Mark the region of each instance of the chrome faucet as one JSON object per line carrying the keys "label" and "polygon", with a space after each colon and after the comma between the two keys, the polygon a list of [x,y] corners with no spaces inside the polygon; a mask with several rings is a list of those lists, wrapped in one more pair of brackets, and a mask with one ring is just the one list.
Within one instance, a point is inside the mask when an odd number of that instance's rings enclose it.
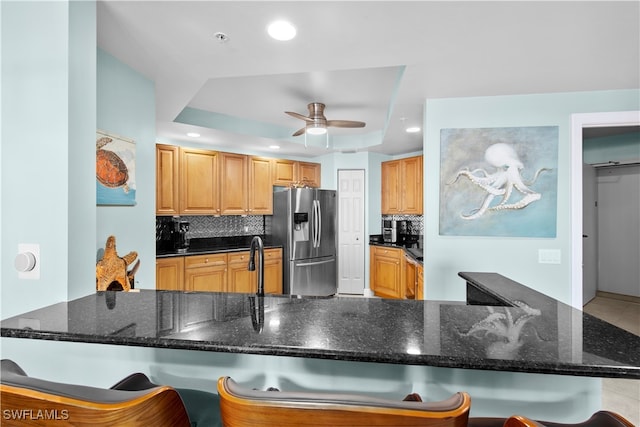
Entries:
{"label": "chrome faucet", "polygon": [[248,267],[249,271],[256,271],[255,262],[254,260],[256,245],[258,249],[258,261],[257,284],[257,296],[264,296],[264,247],[262,239],[258,236],[254,236],[251,242],[250,249],[250,257]]}

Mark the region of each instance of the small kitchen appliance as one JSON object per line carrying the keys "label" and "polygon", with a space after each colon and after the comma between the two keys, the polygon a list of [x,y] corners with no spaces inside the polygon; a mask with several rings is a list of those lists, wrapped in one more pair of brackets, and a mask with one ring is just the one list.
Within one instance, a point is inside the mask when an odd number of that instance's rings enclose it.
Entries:
{"label": "small kitchen appliance", "polygon": [[386,243],[396,243],[397,239],[397,220],[383,220],[382,228],[383,240]]}
{"label": "small kitchen appliance", "polygon": [[187,233],[189,229],[190,222],[178,219],[173,221],[173,227],[171,235],[173,244],[173,249],[179,252],[186,252],[189,247],[189,238],[187,237]]}

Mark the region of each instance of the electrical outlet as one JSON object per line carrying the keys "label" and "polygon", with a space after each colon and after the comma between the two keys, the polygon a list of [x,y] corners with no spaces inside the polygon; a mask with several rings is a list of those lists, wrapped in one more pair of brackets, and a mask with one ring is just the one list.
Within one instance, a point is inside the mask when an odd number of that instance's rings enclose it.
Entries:
{"label": "electrical outlet", "polygon": [[561,251],[558,249],[539,249],[538,254],[538,262],[541,264],[561,264]]}

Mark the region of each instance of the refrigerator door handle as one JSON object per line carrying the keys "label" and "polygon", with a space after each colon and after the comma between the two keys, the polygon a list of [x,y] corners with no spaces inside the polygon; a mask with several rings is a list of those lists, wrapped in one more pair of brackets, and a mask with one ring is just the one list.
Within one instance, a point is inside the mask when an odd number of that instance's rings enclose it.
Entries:
{"label": "refrigerator door handle", "polygon": [[317,223],[317,246],[315,247],[320,247],[321,240],[322,236],[322,210],[319,199],[318,201],[317,199],[317,209],[318,213],[317,218],[318,218]]}
{"label": "refrigerator door handle", "polygon": [[317,248],[318,246],[318,201],[314,199],[313,202],[313,211],[312,234],[313,248]]}
{"label": "refrigerator door handle", "polygon": [[313,262],[301,263],[296,263],[295,266],[298,267],[302,267],[318,265],[324,264],[331,263],[335,262],[335,259],[331,258],[333,259],[327,260]]}

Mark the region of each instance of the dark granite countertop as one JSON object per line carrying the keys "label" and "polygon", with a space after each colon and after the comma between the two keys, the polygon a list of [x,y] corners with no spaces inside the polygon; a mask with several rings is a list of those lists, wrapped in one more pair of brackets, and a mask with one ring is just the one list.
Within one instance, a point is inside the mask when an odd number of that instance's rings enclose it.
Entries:
{"label": "dark granite countertop", "polygon": [[7,337],[253,354],[488,370],[640,379],[640,337],[595,318],[497,274],[485,273],[460,273],[464,279],[487,291],[502,292],[512,306],[491,306],[449,302],[381,299],[377,298],[269,296],[261,299],[252,294],[208,293],[143,290],[136,292],[100,292],[71,301],[57,304],[7,319],[0,323],[2,336]]}
{"label": "dark granite countertop", "polygon": [[382,235],[371,235],[369,241],[369,245],[380,246],[403,249],[405,253],[409,255],[412,259],[422,265],[423,263],[423,250],[420,245],[417,241],[405,242],[389,243],[383,241]]}
{"label": "dark granite countertop", "polygon": [[[190,239],[189,248],[185,251],[178,251],[174,249],[165,247],[157,246],[156,251],[156,258],[162,258],[180,256],[201,255],[215,253],[243,251],[249,251],[252,238],[255,236],[249,235],[247,236],[221,237],[201,238],[194,238]],[[277,242],[270,236],[262,235],[263,243],[265,249],[276,248],[283,247]]]}

